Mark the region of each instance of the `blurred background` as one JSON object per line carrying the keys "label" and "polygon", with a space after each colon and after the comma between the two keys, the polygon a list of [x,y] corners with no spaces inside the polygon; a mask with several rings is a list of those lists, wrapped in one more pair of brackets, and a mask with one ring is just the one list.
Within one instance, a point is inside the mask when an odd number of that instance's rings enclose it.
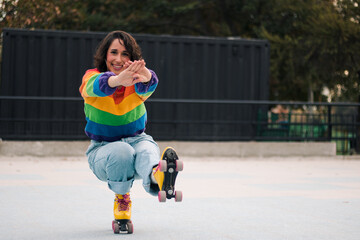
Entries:
{"label": "blurred background", "polygon": [[4,140],[85,140],[84,129],[85,121],[82,108],[82,100],[78,92],[84,70],[92,67],[92,58],[97,44],[109,31],[122,30],[132,33],[139,43],[148,66],[156,71],[161,81],[156,92],[147,103],[149,119],[147,132],[159,140],[216,141],[336,141],[338,154],[353,154],[360,151],[359,129],[360,35],[360,13],[358,0],[184,0],[146,0],[142,1],[104,0],[4,0],[0,3],[1,59],[0,102],[0,137]]}

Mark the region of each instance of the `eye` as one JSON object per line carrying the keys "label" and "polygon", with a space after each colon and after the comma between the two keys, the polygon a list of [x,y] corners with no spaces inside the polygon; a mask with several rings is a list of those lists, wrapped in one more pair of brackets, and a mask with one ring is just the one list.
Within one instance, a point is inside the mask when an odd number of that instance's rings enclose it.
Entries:
{"label": "eye", "polygon": [[110,51],[110,53],[115,55],[119,52],[115,49],[114,49]]}
{"label": "eye", "polygon": [[122,52],[122,55],[126,57],[129,57],[131,55],[127,52]]}

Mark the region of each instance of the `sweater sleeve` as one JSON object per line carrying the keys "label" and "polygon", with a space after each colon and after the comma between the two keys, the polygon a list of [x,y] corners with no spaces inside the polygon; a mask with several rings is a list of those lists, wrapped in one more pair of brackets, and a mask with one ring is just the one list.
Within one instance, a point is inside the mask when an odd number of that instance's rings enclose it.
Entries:
{"label": "sweater sleeve", "polygon": [[114,76],[116,75],[110,71],[101,73],[96,69],[92,69],[87,71],[86,72],[84,76],[83,75],[82,83],[79,89],[82,97],[103,97],[108,96],[114,93],[117,87],[113,88],[112,88],[108,85],[108,81],[109,77]]}
{"label": "sweater sleeve", "polygon": [[152,76],[150,80],[147,84],[141,83],[139,83],[135,84],[135,91],[140,98],[144,101],[152,95],[152,94],[155,90],[158,84],[158,78],[154,71],[153,71],[149,69],[150,73],[151,71]]}

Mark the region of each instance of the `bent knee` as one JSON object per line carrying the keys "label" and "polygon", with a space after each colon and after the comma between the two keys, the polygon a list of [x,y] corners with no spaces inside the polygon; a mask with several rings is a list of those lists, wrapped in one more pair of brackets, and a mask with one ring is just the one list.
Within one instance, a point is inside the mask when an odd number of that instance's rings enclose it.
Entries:
{"label": "bent knee", "polygon": [[134,160],[135,156],[135,152],[134,148],[129,145],[129,144],[121,142],[117,142],[113,143],[107,144],[110,145],[108,151],[109,149],[108,161],[112,163],[112,164],[117,163],[127,164],[126,163],[132,164]]}

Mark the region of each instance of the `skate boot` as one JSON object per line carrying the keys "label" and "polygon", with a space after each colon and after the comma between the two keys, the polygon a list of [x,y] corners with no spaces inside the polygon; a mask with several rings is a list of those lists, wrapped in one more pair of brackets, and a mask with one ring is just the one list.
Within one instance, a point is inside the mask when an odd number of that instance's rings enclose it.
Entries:
{"label": "skate boot", "polygon": [[161,159],[158,166],[153,169],[153,175],[159,187],[158,198],[160,202],[164,202],[168,199],[175,198],[175,202],[182,202],[182,191],[175,191],[175,183],[178,172],[183,170],[183,162],[179,160],[177,155],[174,149],[168,146],[163,152]]}
{"label": "skate boot", "polygon": [[133,225],[130,219],[131,219],[131,205],[130,194],[128,193],[124,195],[118,194],[115,195],[114,204],[114,219],[116,219],[112,222],[112,226],[114,233],[118,234],[119,233],[126,233],[130,234],[133,233]]}

